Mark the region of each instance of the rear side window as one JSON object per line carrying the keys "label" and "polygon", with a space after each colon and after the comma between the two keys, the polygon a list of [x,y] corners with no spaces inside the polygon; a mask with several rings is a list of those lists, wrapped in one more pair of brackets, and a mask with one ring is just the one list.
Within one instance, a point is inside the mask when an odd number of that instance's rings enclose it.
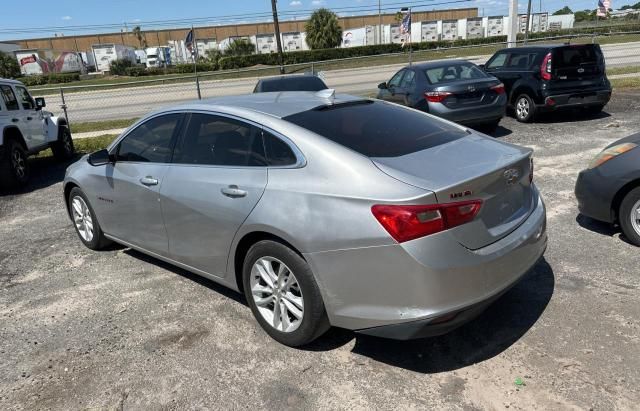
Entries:
{"label": "rear side window", "polygon": [[120,142],[117,152],[117,161],[140,162],[165,163],[170,162],[172,144],[174,133],[182,115],[180,114],[169,114],[153,118],[141,124],[132,131]]}
{"label": "rear side window", "polygon": [[406,88],[410,88],[415,86],[415,72],[412,70],[407,70],[407,71],[401,82],[401,87]]}
{"label": "rear side window", "polygon": [[323,81],[317,77],[311,76],[301,76],[298,78],[286,78],[262,81],[262,92],[292,91],[319,91],[327,88]]}
{"label": "rear side window", "polygon": [[263,132],[264,144],[268,164],[271,166],[285,166],[294,165],[297,160],[295,155],[289,145],[277,137],[266,131]]}
{"label": "rear side window", "polygon": [[13,111],[20,109],[18,101],[11,87],[6,85],[0,85],[0,92],[2,95],[3,100],[8,111]]}
{"label": "rear side window", "polygon": [[353,102],[327,106],[295,114],[284,118],[286,120],[369,157],[398,157],[434,147],[459,139],[467,135],[465,131],[416,111],[380,101],[361,100]]}
{"label": "rear side window", "polygon": [[553,65],[559,68],[566,67],[577,67],[581,65],[592,65],[598,63],[599,55],[600,54],[591,44],[586,46],[572,46],[560,48],[555,50],[554,53]]}
{"label": "rear side window", "polygon": [[222,116],[195,113],[191,115],[182,146],[176,150],[173,163],[244,167],[249,166],[267,166],[260,129],[252,125],[233,119]]}
{"label": "rear side window", "polygon": [[507,66],[511,69],[517,70],[522,69],[522,70],[527,69],[530,65],[530,53],[511,53],[509,61]]}

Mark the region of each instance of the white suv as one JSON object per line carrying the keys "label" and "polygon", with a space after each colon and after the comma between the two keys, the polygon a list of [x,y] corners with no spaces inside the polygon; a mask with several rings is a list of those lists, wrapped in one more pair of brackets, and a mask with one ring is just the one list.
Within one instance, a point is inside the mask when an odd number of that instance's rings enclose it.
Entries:
{"label": "white suv", "polygon": [[0,143],[0,187],[11,189],[20,188],[28,183],[29,175],[29,164],[26,158],[50,147],[57,159],[68,160],[74,156],[74,147],[69,128],[65,119],[54,116],[49,112],[42,110],[45,105],[44,98],[33,99],[25,86],[19,81],[4,79],[0,78]]}

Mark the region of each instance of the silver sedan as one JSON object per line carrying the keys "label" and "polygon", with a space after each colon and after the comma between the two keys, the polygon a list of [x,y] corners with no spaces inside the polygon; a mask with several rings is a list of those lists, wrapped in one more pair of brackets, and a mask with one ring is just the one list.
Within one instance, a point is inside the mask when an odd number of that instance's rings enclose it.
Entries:
{"label": "silver sedan", "polygon": [[545,207],[533,180],[532,150],[501,142],[425,113],[391,103],[325,92],[267,93],[203,101],[165,109],[146,116],[118,137],[108,148],[84,157],[68,168],[64,182],[64,195],[70,216],[81,241],[95,251],[114,241],[188,270],[243,293],[257,321],[268,334],[281,343],[292,346],[306,345],[333,325],[376,336],[405,339],[442,334],[477,316],[486,306],[517,282],[542,256],[546,246]]}

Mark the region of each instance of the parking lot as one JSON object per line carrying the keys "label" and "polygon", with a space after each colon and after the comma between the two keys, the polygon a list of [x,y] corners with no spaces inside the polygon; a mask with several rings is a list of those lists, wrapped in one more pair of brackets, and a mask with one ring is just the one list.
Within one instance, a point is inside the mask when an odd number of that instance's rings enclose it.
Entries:
{"label": "parking lot", "polygon": [[536,181],[547,204],[549,245],[545,256],[530,274],[474,321],[443,337],[405,342],[384,340],[335,329],[303,350],[278,345],[259,328],[243,298],[207,280],[125,248],[93,253],[80,243],[64,208],[61,183],[65,166],[46,158],[32,160],[34,177],[26,193],[0,197],[0,409],[14,408],[127,408],[279,408],[290,409],[327,408],[393,409],[426,408],[467,409],[634,409],[639,401],[640,361],[639,249],[628,244],[616,229],[578,216],[573,190],[577,174],[605,145],[639,130],[640,91],[616,91],[610,103],[596,119],[576,114],[551,115],[534,124],[522,124],[505,117],[494,137],[535,149]]}

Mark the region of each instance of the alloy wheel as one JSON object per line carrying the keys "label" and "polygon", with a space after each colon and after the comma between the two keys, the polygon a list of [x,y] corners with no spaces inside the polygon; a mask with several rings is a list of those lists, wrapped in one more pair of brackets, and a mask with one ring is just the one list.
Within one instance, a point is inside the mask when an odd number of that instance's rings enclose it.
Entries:
{"label": "alloy wheel", "polygon": [[255,262],[252,268],[250,280],[251,294],[257,308],[264,320],[276,330],[287,333],[295,331],[301,325],[304,315],[304,301],[300,286],[293,272],[281,261],[272,257],[262,257]]}
{"label": "alloy wheel", "polygon": [[11,156],[12,160],[12,164],[14,169],[15,175],[20,179],[24,179],[26,175],[26,160],[24,156],[20,150],[14,149]]}
{"label": "alloy wheel", "polygon": [[631,213],[630,218],[632,227],[637,234],[640,235],[640,200],[638,200],[633,206],[631,209]]}
{"label": "alloy wheel", "polygon": [[94,235],[94,228],[90,210],[82,197],[77,196],[72,199],[72,206],[73,220],[82,239],[87,242],[92,242]]}
{"label": "alloy wheel", "polygon": [[529,105],[529,101],[525,98],[523,97],[518,100],[516,107],[516,111],[518,118],[522,119],[526,118],[529,114],[530,109]]}

